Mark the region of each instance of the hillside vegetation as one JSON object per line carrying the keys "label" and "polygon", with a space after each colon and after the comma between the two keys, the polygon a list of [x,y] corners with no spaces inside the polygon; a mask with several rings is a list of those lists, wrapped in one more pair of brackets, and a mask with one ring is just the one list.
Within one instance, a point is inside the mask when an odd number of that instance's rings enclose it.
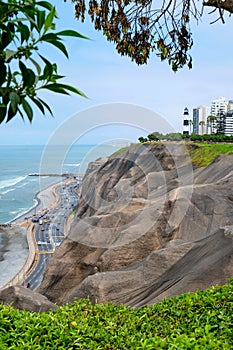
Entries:
{"label": "hillside vegetation", "polygon": [[[191,157],[191,159],[195,166],[200,167],[206,166],[210,164],[218,155],[225,154],[232,154],[233,152],[233,143],[217,143],[195,142],[185,142],[184,144],[186,145]],[[119,156],[129,148],[125,147],[120,149],[112,155],[116,157]],[[159,141],[154,141],[148,142],[148,141],[143,144],[147,145],[160,144],[163,142]],[[131,144],[131,148],[133,146],[135,147],[139,144]],[[178,142],[180,141],[176,141],[174,142]]]}
{"label": "hillside vegetation", "polygon": [[201,167],[209,165],[218,155],[225,154],[229,154],[233,153],[233,144],[217,144],[211,143],[213,144],[203,143],[188,143],[187,145],[191,156],[192,161],[197,167]]}
{"label": "hillside vegetation", "polygon": [[0,306],[0,350],[7,349],[90,349],[139,349],[233,349],[233,279],[229,284],[222,286],[216,286],[204,291],[200,291],[190,294],[190,293],[167,299],[150,307],[145,307],[138,310],[123,306],[114,306],[110,303],[103,305],[93,305],[87,300],[81,300],[71,305],[62,306],[57,310],[39,314],[16,310],[9,306]]}

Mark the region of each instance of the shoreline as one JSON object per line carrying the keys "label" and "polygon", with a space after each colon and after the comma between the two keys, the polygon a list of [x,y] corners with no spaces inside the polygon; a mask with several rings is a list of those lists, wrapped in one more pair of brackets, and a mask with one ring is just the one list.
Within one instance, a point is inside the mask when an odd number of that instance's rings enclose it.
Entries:
{"label": "shoreline", "polygon": [[[35,250],[29,248],[34,246],[34,244],[32,232],[34,225],[30,222],[36,209],[39,212],[46,208],[49,209],[56,206],[59,196],[56,191],[58,187],[62,186],[67,183],[67,179],[63,180],[49,186],[36,194],[34,198],[37,202],[34,206],[24,213],[7,223],[0,225],[1,244],[0,251],[0,289],[14,281],[15,279],[20,280],[21,274],[25,274],[25,267],[28,263],[30,261],[34,260]],[[25,240],[27,244],[25,248]],[[18,258],[15,261],[15,256]],[[6,282],[6,276],[8,277]],[[22,232],[24,231],[25,235]]]}
{"label": "shoreline", "polygon": [[[3,224],[4,225],[19,223],[22,221],[25,221],[26,216],[27,218],[31,217],[35,214],[37,210],[39,211],[43,209],[48,206],[49,207],[52,202],[53,198],[51,198],[54,191],[56,191],[57,186],[60,186],[68,180],[66,179],[62,179],[62,180],[55,183],[38,192],[35,194],[33,199],[35,203],[34,205],[23,213],[17,216],[11,220]],[[43,205],[42,206],[42,201],[41,196],[43,199]],[[50,197],[46,199],[48,200],[44,200],[47,197]]]}

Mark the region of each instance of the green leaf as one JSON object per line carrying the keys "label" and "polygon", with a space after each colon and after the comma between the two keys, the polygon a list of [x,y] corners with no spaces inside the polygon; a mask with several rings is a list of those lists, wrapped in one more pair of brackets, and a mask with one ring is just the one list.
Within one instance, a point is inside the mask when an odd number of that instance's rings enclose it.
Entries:
{"label": "green leaf", "polygon": [[5,64],[2,62],[0,62],[0,85],[1,87],[4,82],[5,82],[6,76],[7,71],[6,68]]}
{"label": "green leaf", "polygon": [[10,103],[8,110],[6,123],[7,122],[8,122],[15,116],[16,112],[13,111],[12,106]]}
{"label": "green leaf", "polygon": [[12,74],[11,71],[10,66],[8,66],[7,79],[7,87],[9,87],[11,83],[12,78]]}
{"label": "green leaf", "polygon": [[26,77],[27,72],[27,68],[23,62],[21,61],[19,61],[19,67],[24,78],[24,74]]}
{"label": "green leaf", "polygon": [[66,84],[54,83],[53,84],[49,84],[41,87],[58,93],[61,93],[69,95],[69,93],[65,90],[68,90],[72,92],[87,98],[87,96],[82,92],[76,88],[72,86]]}
{"label": "green leaf", "polygon": [[47,89],[54,92],[64,94],[69,95],[69,94],[64,88],[59,85],[61,84],[53,83],[52,84],[48,84],[41,87],[41,89],[44,88],[42,89]]}
{"label": "green leaf", "polygon": [[44,62],[48,68],[50,73],[51,76],[53,72],[53,65],[43,56],[39,54],[39,55]]}
{"label": "green leaf", "polygon": [[9,22],[8,26],[1,26],[1,28],[3,31],[1,35],[1,49],[5,49],[11,42],[12,41],[13,41],[15,29],[14,31],[14,24],[10,23]]}
{"label": "green leaf", "polygon": [[27,69],[27,79],[26,84],[25,86],[29,88],[33,86],[35,82],[36,78],[35,74],[31,69]]}
{"label": "green leaf", "polygon": [[65,36],[76,37],[84,39],[91,40],[88,37],[84,36],[81,34],[73,30],[65,30],[55,33],[58,35]]}
{"label": "green leaf", "polygon": [[5,118],[7,109],[5,104],[0,104],[0,123],[2,123]]}
{"label": "green leaf", "polygon": [[20,97],[17,93],[13,91],[14,92],[11,92],[9,96],[10,98],[12,110],[16,115],[18,109],[18,105],[20,102]]}
{"label": "green leaf", "polygon": [[46,41],[48,42],[56,40],[62,40],[56,35],[58,34],[52,33],[46,33],[48,34],[43,34],[45,35],[41,36],[40,41]]}
{"label": "green leaf", "polygon": [[23,108],[27,115],[30,122],[32,121],[33,117],[33,111],[31,107],[27,101],[23,98],[22,100],[22,104]]}
{"label": "green leaf", "polygon": [[41,111],[43,115],[45,115],[45,111],[43,105],[39,100],[35,98],[30,96],[30,98],[36,105]]}
{"label": "green leaf", "polygon": [[[52,10],[53,6],[51,3],[44,1],[40,1],[36,2],[36,5],[43,7],[49,10],[50,11]],[[58,15],[55,9],[55,13],[54,17],[58,18]]]}
{"label": "green leaf", "polygon": [[41,99],[39,98],[37,98],[45,107],[50,113],[53,117],[53,114],[51,109],[47,103]]}
{"label": "green leaf", "polygon": [[29,14],[29,12],[26,12],[25,15],[29,22],[30,22],[31,28],[31,29],[35,28],[38,29],[37,27],[37,23],[35,22],[35,18],[33,14]]}
{"label": "green leaf", "polygon": [[44,1],[40,1],[36,2],[36,5],[43,7],[49,10],[50,10],[54,7],[53,6],[51,3]]}
{"label": "green leaf", "polygon": [[87,97],[83,92],[76,88],[72,86],[65,84],[60,84],[58,85],[65,89],[77,94],[83,97],[87,98]]}
{"label": "green leaf", "polygon": [[21,45],[24,41],[28,41],[28,40],[30,36],[30,32],[29,28],[25,25],[21,23],[21,24],[18,25],[18,29],[21,35]]}
{"label": "green leaf", "polygon": [[36,68],[38,75],[42,74],[41,73],[41,68],[39,64],[33,59],[30,57],[29,56],[29,60],[33,63]]}
{"label": "green leaf", "polygon": [[58,74],[53,74],[50,79],[51,82],[58,82],[56,81],[63,78],[66,76],[56,75]]}
{"label": "green leaf", "polygon": [[22,61],[19,61],[19,67],[22,73],[23,81],[23,87],[28,87],[28,88],[32,87],[35,82],[36,78],[35,73],[30,69],[26,67]]}
{"label": "green leaf", "polygon": [[6,61],[9,62],[17,52],[18,51],[14,51],[12,50],[6,49],[5,51],[6,55],[5,58],[6,56]]}
{"label": "green leaf", "polygon": [[68,53],[64,44],[63,44],[58,40],[62,40],[55,34],[50,33],[48,34],[47,34],[43,36],[42,36],[41,40],[45,41],[55,46],[64,53],[67,58],[68,58]]}
{"label": "green leaf", "polygon": [[51,41],[50,43],[55,46],[61,51],[62,51],[67,58],[69,58],[68,53],[64,44],[63,44],[59,41]]}
{"label": "green leaf", "polygon": [[40,32],[43,26],[44,25],[46,12],[44,11],[38,11],[37,14],[37,26],[39,30]]}
{"label": "green leaf", "polygon": [[52,7],[49,13],[44,22],[44,33],[48,31],[46,30],[53,29],[54,29],[54,25],[53,22],[55,15],[55,7]]}
{"label": "green leaf", "polygon": [[47,80],[50,81],[53,71],[50,66],[46,65],[45,66],[43,72],[43,76],[41,76],[42,81],[43,80]]}
{"label": "green leaf", "polygon": [[24,120],[24,118],[23,114],[19,108],[18,107],[18,112],[23,120]]}
{"label": "green leaf", "polygon": [[43,72],[43,75],[39,77],[39,80],[50,80],[51,75],[52,76],[54,69],[53,71],[53,66],[46,58],[39,54],[39,55],[43,61],[44,61],[45,65]]}

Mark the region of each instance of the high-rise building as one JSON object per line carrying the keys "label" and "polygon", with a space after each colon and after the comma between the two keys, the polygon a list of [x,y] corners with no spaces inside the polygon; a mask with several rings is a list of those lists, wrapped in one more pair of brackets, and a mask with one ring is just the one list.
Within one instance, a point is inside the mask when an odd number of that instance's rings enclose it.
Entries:
{"label": "high-rise building", "polygon": [[229,100],[228,103],[227,107],[227,111],[233,110],[233,100]]}
{"label": "high-rise building", "polygon": [[229,110],[225,115],[223,121],[223,133],[228,136],[232,136],[233,134],[233,109],[231,110]]}
{"label": "high-rise building", "polygon": [[193,133],[198,134],[203,134],[207,133],[207,124],[208,108],[204,106],[199,106],[193,109]]}
{"label": "high-rise building", "polygon": [[183,117],[183,134],[189,135],[189,112],[187,107],[184,108]]}
{"label": "high-rise building", "polygon": [[229,136],[233,134],[233,100],[228,100],[224,97],[220,97],[213,100],[210,107],[202,106],[198,106],[195,108],[193,110],[192,120],[190,120],[189,111],[187,107],[184,108],[183,117],[183,133],[188,135],[192,133],[198,134],[200,135],[204,134],[221,133]]}
{"label": "high-rise building", "polygon": [[210,115],[217,117],[221,115],[222,114],[227,112],[228,102],[229,102],[225,97],[221,97],[212,101],[211,106]]}
{"label": "high-rise building", "polygon": [[227,111],[228,107],[228,103],[229,101],[224,97],[219,97],[221,98],[216,98],[216,99],[212,101],[210,111],[210,117],[207,122],[208,133],[215,133],[219,132],[222,133],[223,131],[223,120],[224,116]]}

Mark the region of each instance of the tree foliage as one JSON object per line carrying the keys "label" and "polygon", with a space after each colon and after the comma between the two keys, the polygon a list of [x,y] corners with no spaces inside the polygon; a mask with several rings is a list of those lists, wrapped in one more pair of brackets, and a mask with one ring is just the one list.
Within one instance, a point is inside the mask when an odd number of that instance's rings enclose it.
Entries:
{"label": "tree foliage", "polygon": [[38,96],[40,90],[45,89],[58,93],[65,94],[72,92],[80,95],[85,96],[81,91],[72,86],[66,84],[60,83],[60,79],[64,76],[59,75],[56,63],[52,63],[48,58],[40,54],[39,47],[40,44],[48,44],[58,48],[68,59],[68,52],[62,40],[63,37],[67,37],[86,38],[74,30],[64,30],[57,33],[55,29],[55,22],[57,15],[55,7],[46,1],[41,1],[29,0],[25,1],[15,0],[0,1],[0,123],[4,121],[8,122],[18,114],[23,118],[26,116],[31,123],[33,116],[33,110],[31,103],[35,105],[44,114],[47,109],[52,115],[51,107]]}
{"label": "tree foliage", "polygon": [[[193,44],[191,29],[190,24],[193,19],[197,21],[201,18],[202,6],[200,1],[200,10],[197,6],[198,3],[192,0],[165,0],[161,1],[145,0],[90,0],[88,4],[86,0],[72,0],[75,4],[75,14],[78,19],[84,22],[87,11],[93,23],[96,30],[101,30],[108,40],[116,43],[116,49],[119,54],[128,56],[139,65],[146,63],[153,51],[162,61],[167,60],[174,72],[186,65],[192,69],[192,59],[189,52]],[[223,13],[224,9],[228,11],[233,12],[232,0],[218,1],[220,0],[208,0],[207,2],[203,2],[203,6],[212,6],[219,11],[219,18],[223,18]]]}
{"label": "tree foliage", "polygon": [[148,139],[144,137],[139,137],[138,140],[140,143],[144,143],[148,141]]}
{"label": "tree foliage", "polygon": [[161,139],[163,135],[160,133],[156,131],[152,133],[147,136],[148,140],[151,141],[157,141]]}
{"label": "tree foliage", "polygon": [[[176,132],[169,133],[165,134],[163,134],[157,131],[155,131],[147,136],[147,138],[142,137],[142,136],[137,139],[141,143],[161,141],[167,140],[168,141],[183,141],[181,140],[194,141],[215,143],[233,143],[233,134],[232,136],[228,136],[224,134],[219,133],[215,134],[203,134],[201,135],[193,133],[188,134],[184,134]],[[200,122],[199,124],[203,126],[205,125],[205,122]]]}

